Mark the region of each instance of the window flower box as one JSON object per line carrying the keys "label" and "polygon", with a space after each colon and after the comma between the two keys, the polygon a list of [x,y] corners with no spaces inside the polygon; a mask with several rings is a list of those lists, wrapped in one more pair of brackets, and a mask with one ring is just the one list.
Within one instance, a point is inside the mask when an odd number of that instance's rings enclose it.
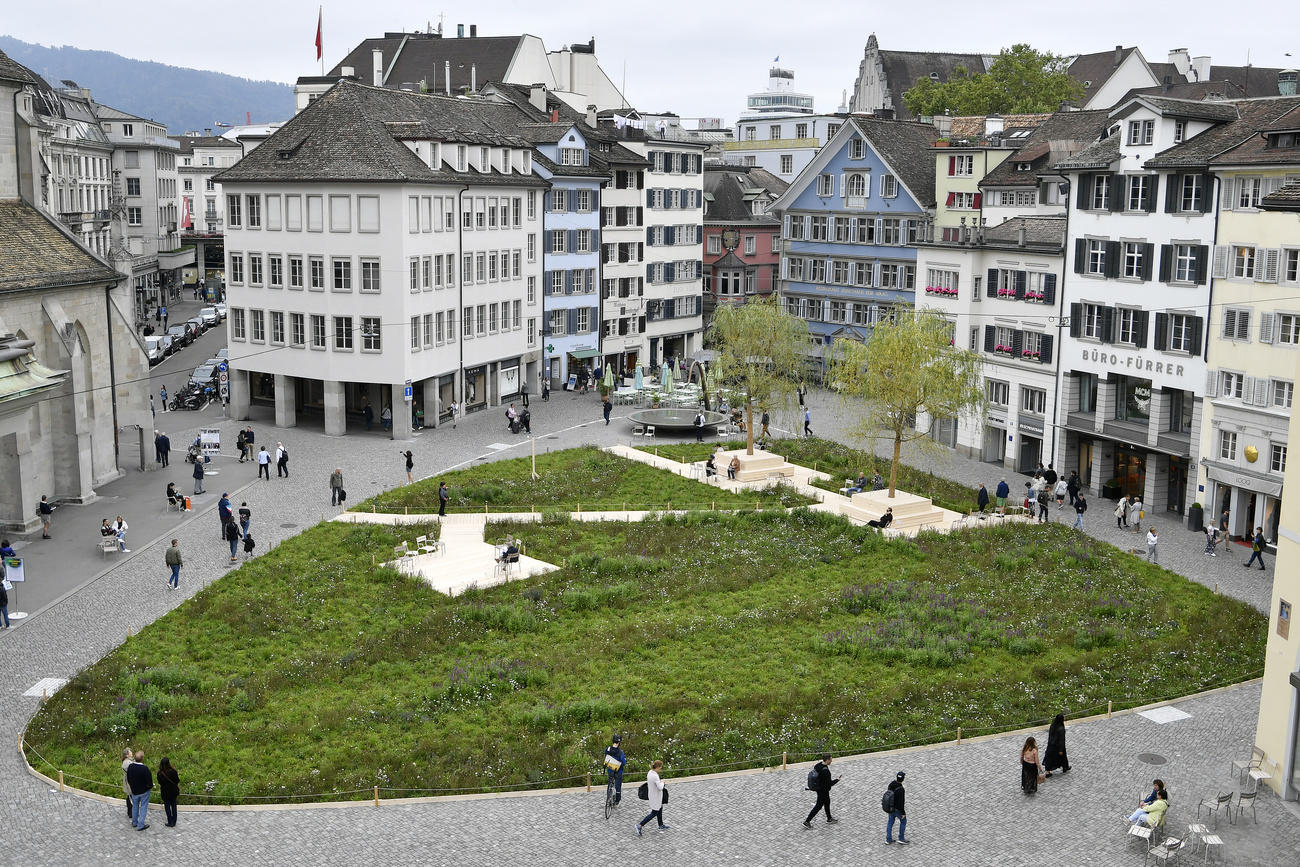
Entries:
{"label": "window flower box", "polygon": [[1015,290],[1004,288],[999,288],[997,291],[997,297],[1004,298],[1015,298]]}
{"label": "window flower box", "polygon": [[954,298],[958,295],[958,290],[952,288],[940,286],[927,286],[925,289],[926,294],[943,297]]}
{"label": "window flower box", "polygon": [[1008,345],[996,344],[993,352],[1007,355],[1011,355],[1013,351],[1012,347]]}
{"label": "window flower box", "polygon": [[1033,361],[1040,361],[1041,355],[1039,351],[1035,351],[1026,349],[1021,352],[1021,358]]}
{"label": "window flower box", "polygon": [[1031,291],[1027,291],[1024,296],[1025,300],[1044,302],[1046,299],[1045,293]]}

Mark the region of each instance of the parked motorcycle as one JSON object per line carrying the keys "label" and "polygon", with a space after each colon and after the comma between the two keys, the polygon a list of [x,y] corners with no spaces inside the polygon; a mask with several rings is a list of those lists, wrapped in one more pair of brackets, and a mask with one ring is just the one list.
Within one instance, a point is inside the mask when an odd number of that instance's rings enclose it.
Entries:
{"label": "parked motorcycle", "polygon": [[201,386],[191,383],[175,394],[169,406],[170,410],[200,410],[213,398],[215,391],[212,386]]}

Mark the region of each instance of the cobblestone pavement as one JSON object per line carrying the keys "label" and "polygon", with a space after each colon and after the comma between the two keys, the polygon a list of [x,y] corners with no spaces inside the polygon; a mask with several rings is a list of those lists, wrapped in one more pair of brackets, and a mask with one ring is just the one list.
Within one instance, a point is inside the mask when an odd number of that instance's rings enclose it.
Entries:
{"label": "cobblestone pavement", "polygon": [[[1161,726],[1133,714],[1071,726],[1069,740],[1074,772],[1049,781],[1032,800],[1018,792],[1017,752],[1023,734],[835,763],[845,781],[835,789],[835,810],[843,823],[804,833],[797,824],[812,803],[802,788],[805,768],[675,784],[666,816],[673,829],[637,840],[631,827],[641,808],[630,796],[610,823],[600,816],[600,794],[557,793],[538,796],[360,808],[224,813],[184,813],[176,830],[155,821],[144,834],[129,830],[120,807],[55,792],[25,772],[16,749],[0,760],[0,862],[31,864],[171,863],[228,865],[232,863],[331,864],[367,859],[436,864],[498,864],[512,858],[561,865],[603,857],[689,864],[896,863],[984,865],[1046,863],[1105,865],[1136,863],[1142,854],[1126,840],[1122,818],[1154,775],[1165,778],[1173,796],[1171,832],[1195,820],[1195,801],[1236,784],[1227,774],[1229,760],[1249,754],[1258,703],[1257,682],[1176,703],[1192,717]],[[6,663],[0,676],[0,735],[12,745],[40,702],[21,693],[43,676],[69,677],[228,569],[211,502],[166,535],[180,537],[186,560],[179,594],[167,593],[160,541],[133,540],[133,553],[0,638]],[[330,438],[313,429],[274,430],[267,409],[256,409],[253,423],[261,440],[283,440],[292,452],[289,480],[257,481],[253,466],[233,465],[221,488],[250,503],[261,551],[316,521],[329,509],[327,474],[340,465],[353,502],[405,480],[397,444],[377,434]],[[528,441],[509,435],[497,409],[463,419],[456,428],[424,431],[413,440],[417,476],[493,457],[526,455]],[[1275,796],[1261,795],[1258,824],[1219,825],[1231,864],[1279,864],[1300,862],[1300,822]],[[629,440],[626,423],[601,424],[597,399],[560,393],[531,405],[539,450],[591,442],[603,445]],[[885,782],[899,769],[907,770],[911,849],[885,848],[878,799]],[[1222,558],[1187,561],[1194,578],[1250,599],[1257,576]],[[988,466],[955,459],[938,464],[940,473],[992,476]],[[813,394],[814,431],[833,435],[816,421],[834,412],[833,398]],[[1156,753],[1168,762],[1154,767],[1138,760],[1138,753]],[[167,745],[143,744],[155,762]],[[1171,568],[1181,568],[1174,545],[1164,559]],[[194,428],[217,417],[192,413]],[[222,429],[232,442],[237,425],[226,421]],[[92,558],[84,573],[89,578],[98,567]]]}

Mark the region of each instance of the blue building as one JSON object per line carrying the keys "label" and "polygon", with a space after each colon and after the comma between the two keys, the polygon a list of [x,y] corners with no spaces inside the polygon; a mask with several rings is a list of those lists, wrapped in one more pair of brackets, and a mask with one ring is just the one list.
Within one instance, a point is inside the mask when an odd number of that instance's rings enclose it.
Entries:
{"label": "blue building", "polygon": [[603,185],[609,182],[610,170],[600,158],[594,159],[587,140],[575,123],[524,124],[520,132],[534,142],[537,154],[533,163],[536,173],[553,185],[544,198],[542,245],[543,267],[543,373],[550,378],[551,387],[558,390],[576,375],[580,367],[599,367],[601,326],[600,302],[601,194]]}
{"label": "blue building", "polygon": [[816,344],[810,352],[810,363],[819,371],[824,361],[824,347],[837,337],[864,340],[877,322],[894,316],[901,305],[913,305],[916,281],[916,241],[924,238],[934,210],[935,162],[929,147],[936,134],[932,125],[852,116],[843,125],[772,206],[783,218],[784,249],[781,257],[780,294],[787,311],[806,320]]}

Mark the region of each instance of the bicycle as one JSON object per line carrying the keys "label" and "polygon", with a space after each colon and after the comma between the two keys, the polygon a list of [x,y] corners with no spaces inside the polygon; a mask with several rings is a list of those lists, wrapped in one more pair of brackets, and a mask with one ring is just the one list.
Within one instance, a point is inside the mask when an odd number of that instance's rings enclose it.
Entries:
{"label": "bicycle", "polygon": [[620,784],[625,761],[621,761],[615,756],[611,755],[607,752],[602,761],[607,778],[606,794],[604,808],[604,816],[608,821],[619,802],[620,796],[616,784]]}

